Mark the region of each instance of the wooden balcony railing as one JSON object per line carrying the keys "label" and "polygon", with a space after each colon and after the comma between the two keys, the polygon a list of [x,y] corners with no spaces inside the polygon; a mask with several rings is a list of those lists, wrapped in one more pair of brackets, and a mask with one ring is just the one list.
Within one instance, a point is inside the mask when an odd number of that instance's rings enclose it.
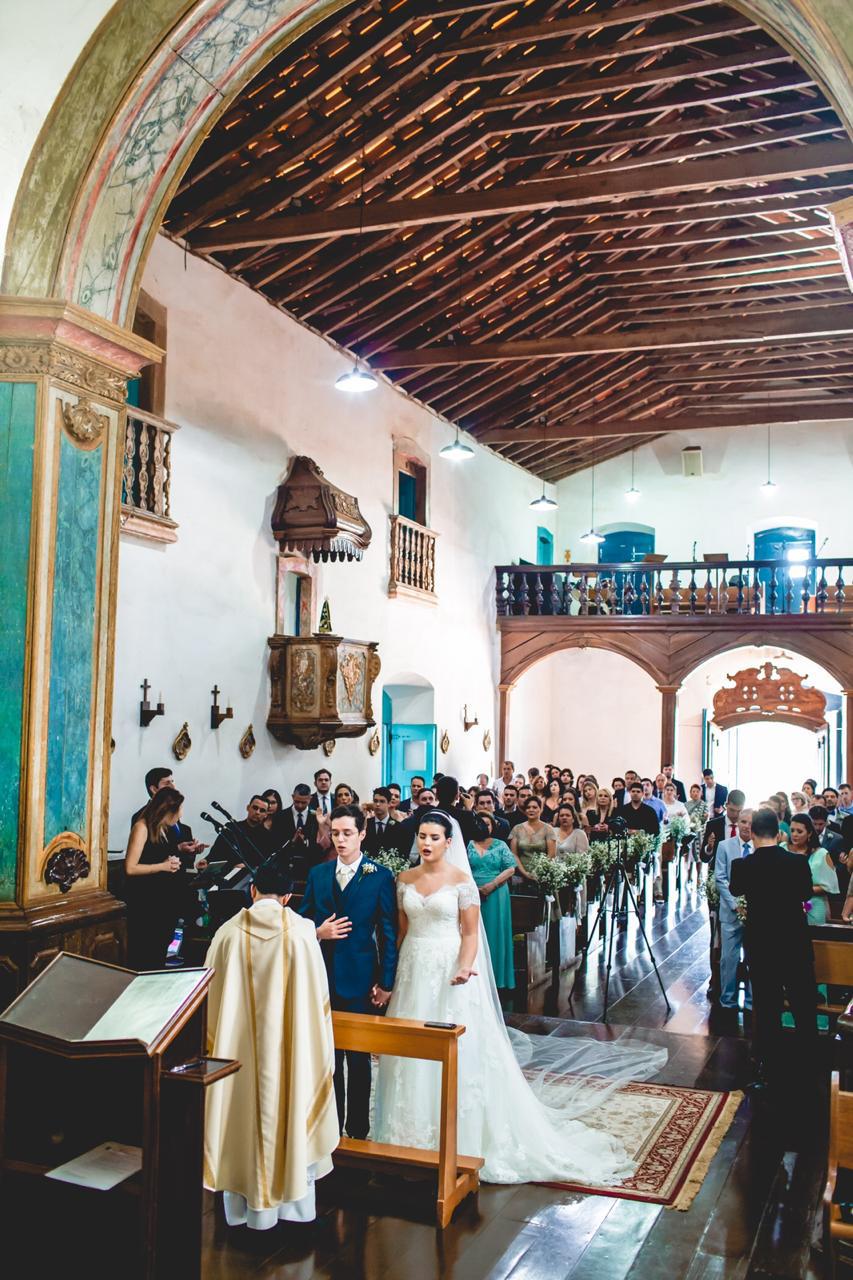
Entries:
{"label": "wooden balcony railing", "polygon": [[496,604],[498,618],[537,616],[581,617],[678,615],[702,617],[741,615],[847,616],[853,621],[853,559],[810,559],[799,562],[781,561],[732,561],[716,563],[669,562],[658,565],[642,563],[529,566],[502,565],[496,568]]}
{"label": "wooden balcony railing", "polygon": [[436,601],[435,584],[435,550],[437,533],[401,515],[391,515],[390,520],[390,570],[388,594],[394,596],[406,595],[423,600]]}
{"label": "wooden balcony railing", "polygon": [[122,530],[161,542],[177,541],[177,524],[171,517],[171,435],[179,426],[149,412],[129,406],[127,412],[122,490]]}

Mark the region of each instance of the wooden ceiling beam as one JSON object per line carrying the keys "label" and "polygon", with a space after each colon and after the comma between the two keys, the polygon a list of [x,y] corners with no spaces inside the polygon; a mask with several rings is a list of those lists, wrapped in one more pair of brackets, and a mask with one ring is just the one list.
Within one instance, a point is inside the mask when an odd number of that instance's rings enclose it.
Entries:
{"label": "wooden ceiling beam", "polygon": [[[726,225],[700,225],[685,232],[674,232],[662,235],[624,236],[614,243],[599,243],[596,238],[582,247],[583,255],[597,255],[644,252],[648,250],[673,249],[697,245],[735,242],[743,240],[756,240],[759,245],[783,233],[790,233],[791,240],[802,233],[833,231],[828,217],[815,215],[804,218],[801,223],[778,224],[748,220],[731,226],[726,220]],[[573,240],[608,234],[593,227],[586,229],[581,227],[568,233],[569,247],[574,248]],[[609,233],[643,232],[642,224],[623,224],[608,229]],[[803,243],[810,243],[804,238]]]}
{"label": "wooden ceiling beam", "polygon": [[[715,291],[721,287],[720,281],[724,281],[726,288],[740,290],[795,280],[815,280],[823,277],[843,279],[844,271],[835,249],[816,256],[810,264],[785,267],[784,262],[778,262],[773,269],[761,270],[761,263],[748,265],[746,269],[735,264],[718,267],[709,266],[685,275],[674,276],[666,282],[667,293]],[[614,300],[624,290],[631,290],[644,283],[654,286],[653,279],[626,281],[613,277],[608,280],[607,288]]]}
{"label": "wooden ceiling beam", "polygon": [[590,10],[578,17],[555,19],[546,24],[528,24],[516,27],[506,24],[495,30],[487,31],[450,43],[447,47],[447,52],[459,53],[474,50],[499,49],[513,44],[565,38],[604,28],[650,22],[657,18],[675,13],[679,15],[698,9],[711,7],[711,0],[645,0],[645,2],[627,6],[611,6]]}
{"label": "wooden ceiling beam", "polygon": [[[642,276],[659,272],[760,259],[762,262],[778,258],[797,258],[809,254],[824,254],[830,250],[837,260],[837,253],[831,237],[831,230],[828,222],[823,229],[830,234],[813,240],[806,237],[782,236],[766,239],[757,244],[744,243],[741,239],[735,243],[723,243],[714,248],[685,254],[657,255],[654,246],[647,246],[650,256],[637,260],[634,255],[646,248],[642,241],[626,244],[611,245],[609,252],[615,257],[613,262],[594,265],[591,269],[599,276],[617,275]],[[584,248],[575,251],[575,261],[584,262],[592,255]],[[630,259],[621,256],[630,252]],[[780,269],[784,268],[785,263],[779,263]],[[799,264],[792,262],[791,267]]]}
{"label": "wooden ceiling beam", "polygon": [[195,233],[192,240],[195,250],[206,253],[367,231],[384,231],[435,222],[501,215],[535,209],[595,205],[625,198],[705,192],[729,184],[742,188],[756,182],[824,175],[853,168],[853,145],[848,141],[833,141],[707,162],[701,159],[619,173],[544,180],[517,187],[490,187],[486,191],[383,202],[370,202],[362,209],[353,205],[336,210],[264,220],[235,219],[226,224]]}
{"label": "wooden ceiling beam", "polygon": [[797,412],[774,405],[756,405],[725,413],[703,415],[694,413],[646,418],[623,418],[606,421],[587,420],[547,426],[544,430],[530,427],[518,430],[499,428],[487,429],[477,435],[478,442],[486,444],[520,443],[526,439],[547,443],[571,439],[595,439],[611,436],[631,436],[679,431],[689,432],[724,427],[747,427],[853,419],[850,409],[843,406],[821,405],[819,413],[813,413],[810,406],[803,412]]}

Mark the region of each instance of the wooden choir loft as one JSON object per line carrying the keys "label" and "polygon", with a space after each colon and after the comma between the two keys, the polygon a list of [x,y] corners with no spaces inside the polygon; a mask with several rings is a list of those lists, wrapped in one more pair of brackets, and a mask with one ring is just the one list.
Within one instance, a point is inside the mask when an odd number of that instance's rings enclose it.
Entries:
{"label": "wooden choir loft", "polygon": [[676,428],[843,419],[853,411],[853,304],[827,209],[853,194],[853,146],[827,97],[791,54],[735,6],[701,0],[656,0],[588,5],[551,0],[385,0],[346,5],[280,53],[221,116],[182,180],[165,218],[165,232],[378,369],[412,397],[549,482]]}

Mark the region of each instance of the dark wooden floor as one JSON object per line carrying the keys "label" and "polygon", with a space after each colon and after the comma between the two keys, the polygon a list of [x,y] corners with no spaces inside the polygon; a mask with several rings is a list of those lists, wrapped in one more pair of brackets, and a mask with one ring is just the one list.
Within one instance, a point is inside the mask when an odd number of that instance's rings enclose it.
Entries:
{"label": "dark wooden floor", "polygon": [[[247,1276],[293,1280],[333,1277],[337,1280],[418,1280],[435,1277],[544,1280],[817,1280],[823,1274],[821,1253],[811,1248],[825,1173],[826,1098],[822,1092],[802,1090],[778,1104],[750,1095],[745,1098],[689,1211],[676,1212],[625,1200],[560,1192],[534,1186],[482,1187],[477,1201],[466,1202],[443,1234],[435,1230],[423,1185],[367,1179],[363,1174],[336,1172],[320,1184],[320,1218],[312,1227],[280,1226],[269,1234],[227,1229],[212,1196],[205,1217],[204,1280],[236,1280]],[[647,924],[671,1008],[668,1014],[634,919],[617,932],[608,1027],[596,1024],[595,1035],[611,1038],[628,1036],[665,1044],[670,1051],[662,1082],[724,1090],[743,1087],[748,1081],[748,1042],[741,1027],[716,1027],[705,995],[708,979],[708,927],[703,903],[686,886],[678,899],[649,911]],[[528,1016],[512,1021],[540,1033],[566,1035],[588,1032],[602,1013],[605,956],[599,946],[578,974],[573,999],[574,1020],[567,1020],[567,985],[539,993]]]}

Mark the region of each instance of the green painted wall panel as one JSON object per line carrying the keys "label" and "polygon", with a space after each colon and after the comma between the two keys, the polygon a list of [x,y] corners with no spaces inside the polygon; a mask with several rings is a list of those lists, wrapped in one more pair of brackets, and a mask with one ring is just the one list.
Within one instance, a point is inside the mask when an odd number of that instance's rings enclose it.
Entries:
{"label": "green painted wall panel", "polygon": [[101,472],[103,464],[103,447],[88,451],[77,449],[64,434],[61,439],[53,590],[48,740],[45,791],[45,845],[62,831],[73,831],[85,838],[89,773],[94,633],[99,545],[98,539]]}
{"label": "green painted wall panel", "polygon": [[20,800],[21,754],[27,614],[27,591],[30,539],[36,399],[35,383],[0,383],[0,589],[0,901],[14,901]]}

